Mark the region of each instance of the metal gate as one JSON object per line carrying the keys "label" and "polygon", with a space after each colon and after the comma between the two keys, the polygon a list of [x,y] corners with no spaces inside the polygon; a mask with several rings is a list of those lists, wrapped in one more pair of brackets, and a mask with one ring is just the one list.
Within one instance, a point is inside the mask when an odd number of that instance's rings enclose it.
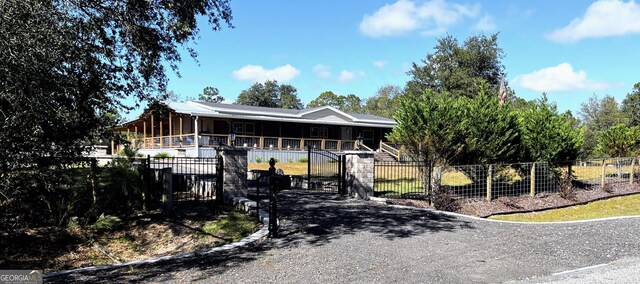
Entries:
{"label": "metal gate", "polygon": [[167,199],[166,193],[171,193],[171,203],[176,206],[185,206],[187,207],[204,203],[215,202],[221,202],[222,194],[222,157],[208,158],[153,158],[148,158],[148,163],[152,182],[156,188],[155,193],[164,197],[159,196],[155,199]]}
{"label": "metal gate", "polygon": [[307,182],[309,190],[315,190],[333,193],[344,194],[346,193],[345,178],[345,156],[341,153],[332,152],[313,148],[308,148],[308,178]]}

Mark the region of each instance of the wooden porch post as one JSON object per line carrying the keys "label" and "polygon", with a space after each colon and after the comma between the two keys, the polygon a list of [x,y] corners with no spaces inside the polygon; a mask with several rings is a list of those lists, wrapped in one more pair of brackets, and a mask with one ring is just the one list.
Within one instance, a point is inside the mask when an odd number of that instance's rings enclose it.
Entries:
{"label": "wooden porch post", "polygon": [[154,138],[155,134],[154,129],[154,119],[153,112],[149,112],[151,113],[151,148],[154,149],[155,147],[155,143]]}
{"label": "wooden porch post", "polygon": [[199,136],[198,119],[200,117],[196,116],[194,120],[195,122],[195,132],[194,139],[196,152],[196,156],[199,157],[199,141],[198,134]]}
{"label": "wooden porch post", "polygon": [[137,145],[139,137],[138,132],[137,125],[134,125],[134,148],[137,148]]}
{"label": "wooden porch post", "polygon": [[142,146],[143,144],[143,149],[146,149],[146,142],[147,144],[146,137],[147,130],[146,127],[146,120],[143,120],[143,141]]}
{"label": "wooden porch post", "polygon": [[173,137],[172,136],[173,132],[172,134],[172,115],[173,114],[169,113],[169,146],[171,149],[173,145],[172,140]]}
{"label": "wooden porch post", "polygon": [[179,131],[180,137],[179,142],[180,140],[180,146],[183,146],[182,142],[183,140],[183,136],[182,138],[183,132],[183,118],[181,114],[179,117]]}
{"label": "wooden porch post", "polygon": [[162,125],[163,126],[162,120],[161,118],[159,125],[159,131],[160,131],[159,135],[160,139],[159,140],[160,148],[163,148],[163,129]]}

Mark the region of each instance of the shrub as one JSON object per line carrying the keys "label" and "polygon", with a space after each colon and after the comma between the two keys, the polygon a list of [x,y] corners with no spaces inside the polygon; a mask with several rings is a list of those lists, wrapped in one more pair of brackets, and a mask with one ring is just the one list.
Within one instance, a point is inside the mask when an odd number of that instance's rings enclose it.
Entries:
{"label": "shrub", "polygon": [[115,216],[109,215],[104,215],[104,213],[99,216],[99,217],[95,223],[91,226],[95,231],[102,232],[111,231],[117,228],[121,225],[122,225],[122,220],[119,218]]}
{"label": "shrub", "polygon": [[168,153],[166,152],[161,152],[156,154],[155,153],[154,158],[161,158],[161,159],[165,158],[169,158],[173,157]]}
{"label": "shrub", "polygon": [[435,208],[439,210],[453,212],[457,211],[459,208],[459,204],[455,197],[451,194],[448,186],[442,186],[440,190],[434,191],[432,200]]}
{"label": "shrub", "polygon": [[302,159],[301,157],[298,161],[298,162],[303,163],[308,163],[308,158],[304,157]]}
{"label": "shrub", "polygon": [[256,157],[255,159],[256,163],[261,163],[263,161],[261,157]]}
{"label": "shrub", "polygon": [[289,158],[287,161],[287,163],[293,163],[293,159]]}

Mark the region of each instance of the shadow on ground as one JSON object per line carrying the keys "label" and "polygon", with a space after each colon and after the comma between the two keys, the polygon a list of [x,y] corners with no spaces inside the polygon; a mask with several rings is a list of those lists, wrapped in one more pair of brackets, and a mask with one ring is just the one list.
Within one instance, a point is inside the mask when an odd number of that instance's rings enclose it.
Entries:
{"label": "shadow on ground", "polygon": [[[270,250],[304,245],[321,246],[343,237],[359,233],[367,233],[383,237],[391,240],[425,234],[475,228],[470,223],[463,219],[427,211],[401,209],[343,197],[333,194],[304,191],[286,191],[279,194],[280,229],[278,238],[246,247],[212,255],[194,257],[186,259],[99,272],[90,272],[47,279],[50,282],[80,282],[107,283],[127,281],[167,281],[171,280],[192,281],[200,279],[174,279],[169,272],[188,270],[204,270],[206,275],[218,274],[243,263],[259,260],[269,255]],[[265,209],[269,203],[262,203]]]}

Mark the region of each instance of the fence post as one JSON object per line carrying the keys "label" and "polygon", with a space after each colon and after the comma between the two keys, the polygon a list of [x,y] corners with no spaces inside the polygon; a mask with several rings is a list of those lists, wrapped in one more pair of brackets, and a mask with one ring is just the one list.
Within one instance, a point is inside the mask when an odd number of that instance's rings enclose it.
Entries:
{"label": "fence post", "polygon": [[162,170],[163,180],[163,193],[162,200],[164,207],[165,215],[171,215],[173,207],[173,198],[172,175],[172,168],[166,168]]}
{"label": "fence post", "polygon": [[223,204],[224,192],[223,193],[224,175],[224,158],[220,155],[218,155],[217,159],[216,180],[215,196],[216,204],[221,205]]}
{"label": "fence post", "polygon": [[486,199],[487,201],[491,201],[492,197],[491,198],[492,192],[491,194],[492,186],[492,173],[493,165],[489,165],[487,176],[487,184]]}
{"label": "fence post", "polygon": [[307,147],[308,152],[307,163],[308,163],[307,170],[308,174],[307,179],[307,190],[311,190],[312,189],[311,180],[311,167],[312,163],[311,158],[311,147]]}
{"label": "fence post", "polygon": [[[144,181],[143,182],[144,186],[142,196],[143,194],[143,210],[147,210],[150,206],[151,201],[150,203],[151,185],[152,187],[151,178],[151,160],[150,155],[147,155],[146,159],[143,160],[143,167],[144,173],[143,177]],[[157,203],[157,198],[156,201]]]}
{"label": "fence post", "polygon": [[530,173],[531,178],[530,183],[530,195],[531,197],[535,197],[535,188],[536,170],[536,163],[532,163],[531,174]]}
{"label": "fence post", "polygon": [[635,163],[635,160],[637,159],[633,158],[632,157],[632,161],[630,169],[630,177],[629,184],[632,185],[633,185]]}
{"label": "fence post", "polygon": [[606,166],[605,159],[603,159],[602,162],[602,168],[601,183],[601,187],[604,187],[605,185],[606,170]]}

